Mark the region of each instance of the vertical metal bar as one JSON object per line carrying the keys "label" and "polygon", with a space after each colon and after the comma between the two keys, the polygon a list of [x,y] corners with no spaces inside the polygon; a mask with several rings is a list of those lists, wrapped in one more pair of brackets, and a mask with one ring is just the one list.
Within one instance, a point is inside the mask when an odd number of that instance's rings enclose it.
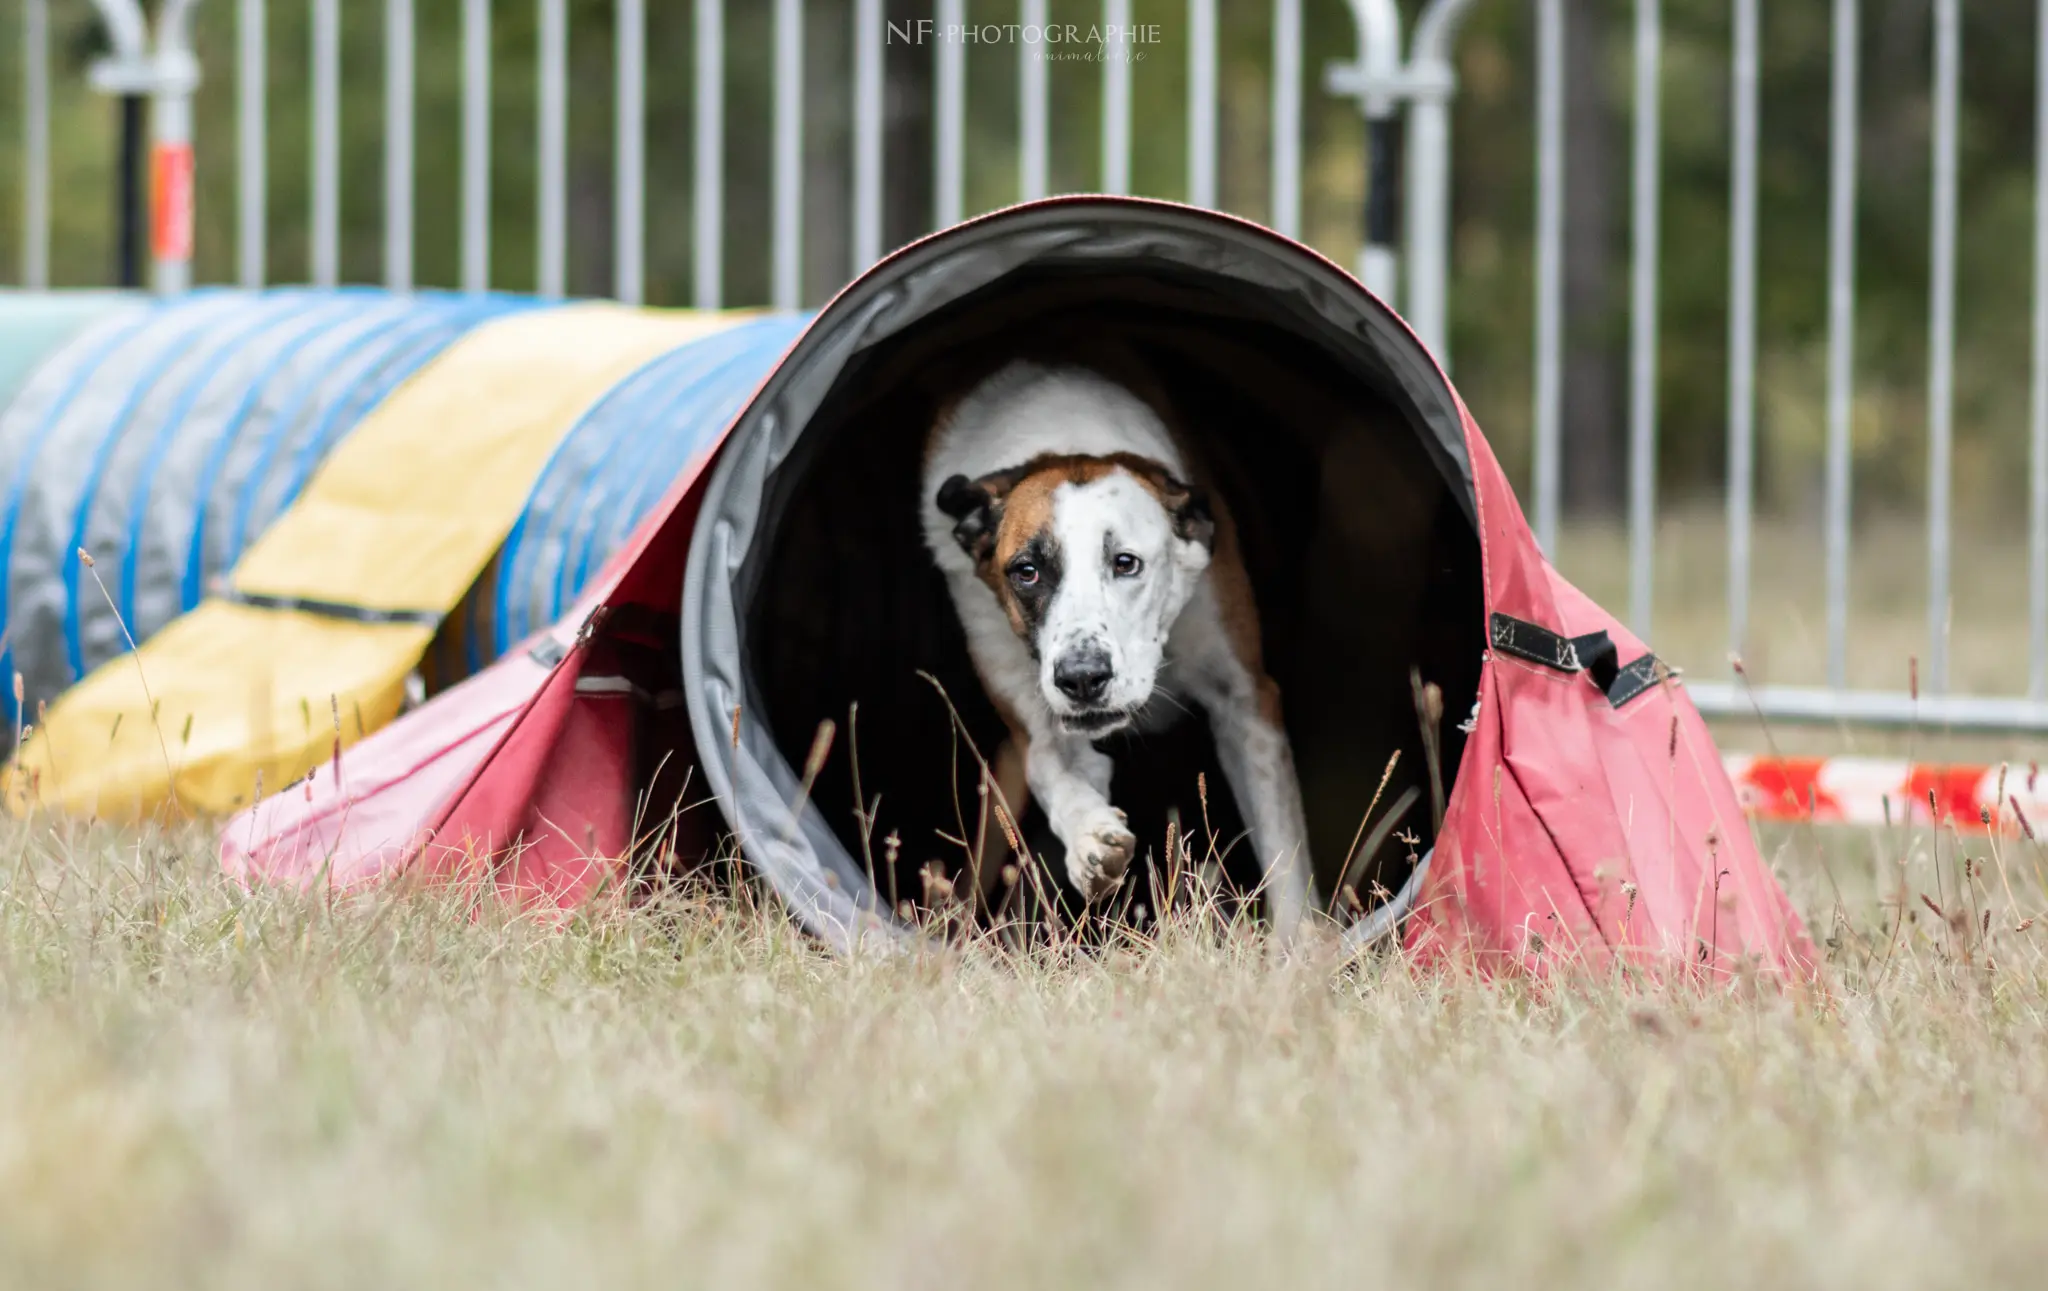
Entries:
{"label": "vertical metal bar", "polygon": [[316,286],[335,286],[339,279],[339,205],[340,67],[339,0],[312,0],[312,192],[311,279]]}
{"label": "vertical metal bar", "polygon": [[1728,649],[1739,657],[1744,651],[1749,606],[1754,478],[1757,214],[1758,89],[1759,66],[1758,0],[1733,0],[1730,248],[1729,252],[1728,381],[1727,579]]}
{"label": "vertical metal bar", "polygon": [[[620,302],[636,306],[644,301],[645,259],[645,120],[646,30],[645,0],[616,0],[614,9],[615,31],[614,281],[613,293]],[[698,111],[703,111],[704,54],[698,51]],[[722,48],[722,34],[713,33],[714,75]],[[698,40],[703,40],[703,3],[698,10]],[[702,146],[701,120],[698,143]]]}
{"label": "vertical metal bar", "polygon": [[1543,550],[1555,560],[1559,518],[1562,397],[1564,89],[1564,0],[1538,0],[1536,107],[1537,142],[1535,355],[1532,459],[1535,534]]}
{"label": "vertical metal bar", "polygon": [[1045,196],[1048,190],[1048,69],[1043,33],[1046,22],[1047,0],[1021,0],[1021,31],[1018,39],[1020,95],[1020,200],[1029,200]]}
{"label": "vertical metal bar", "polygon": [[145,152],[143,133],[145,117],[143,95],[124,92],[119,99],[120,122],[117,203],[117,263],[118,285],[125,289],[141,286],[137,246],[142,236],[144,199],[141,188],[141,169]]}
{"label": "vertical metal bar", "polygon": [[23,18],[24,167],[22,273],[23,287],[41,291],[49,286],[50,208],[49,26],[47,0],[26,0]]}
{"label": "vertical metal bar", "polygon": [[[191,287],[195,201],[191,168],[193,129],[192,88],[188,84],[156,87],[150,98],[152,246],[152,279],[158,295],[180,295]],[[155,40],[156,58],[170,65],[193,60],[189,23],[194,0],[168,0],[158,7]]]}
{"label": "vertical metal bar", "polygon": [[489,154],[491,83],[490,76],[491,18],[489,0],[464,0],[461,35],[463,63],[461,117],[461,285],[464,292],[479,293],[488,290],[490,257],[489,232],[490,159]]}
{"label": "vertical metal bar", "polygon": [[1923,677],[1926,690],[1938,695],[1946,692],[1951,603],[1950,569],[1955,263],[1957,220],[1957,125],[1961,31],[1958,0],[1936,0],[1934,11],[1934,90],[1932,144],[1933,193],[1928,378],[1929,457],[1927,522],[1929,658]]}
{"label": "vertical metal bar", "polygon": [[936,15],[939,43],[935,53],[935,101],[934,214],[937,227],[944,228],[961,221],[964,213],[965,55],[965,0],[937,0]]}
{"label": "vertical metal bar", "polygon": [[2032,380],[2029,435],[2029,607],[2030,637],[2029,696],[2037,700],[2048,698],[2048,0],[2042,0],[2037,9],[2036,114],[2036,158]]}
{"label": "vertical metal bar", "polygon": [[853,119],[854,131],[854,199],[853,246],[854,272],[862,271],[882,256],[883,102],[883,59],[884,17],[881,0],[857,0],[854,9],[853,45],[855,56]]}
{"label": "vertical metal bar", "polygon": [[1187,201],[1192,205],[1213,209],[1217,204],[1217,108],[1217,19],[1216,0],[1189,0],[1189,24]]}
{"label": "vertical metal bar", "polygon": [[1858,110],[1859,0],[1834,0],[1833,28],[1828,265],[1828,329],[1825,496],[1828,682],[1837,689],[1847,686],[1853,391],[1854,266]]}
{"label": "vertical metal bar", "polygon": [[1450,192],[1451,100],[1456,84],[1452,60],[1457,33],[1474,0],[1430,0],[1415,24],[1406,78],[1410,85],[1406,145],[1407,178],[1406,279],[1404,294],[1407,316],[1419,338],[1446,371],[1452,366],[1448,349],[1448,272],[1450,229]]}
{"label": "vertical metal bar", "polygon": [[413,285],[413,241],[415,86],[414,61],[415,37],[413,0],[385,0],[385,26],[384,280],[389,290],[410,291]]}
{"label": "vertical metal bar", "polygon": [[266,201],[267,174],[266,109],[267,88],[265,0],[240,0],[237,15],[237,225],[238,281],[242,287],[253,290],[265,284],[267,252]]}
{"label": "vertical metal bar", "polygon": [[566,228],[567,32],[566,0],[539,0],[539,33],[537,65],[538,122],[537,243],[536,283],[538,295],[560,298],[566,287]]}
{"label": "vertical metal bar", "polygon": [[724,63],[723,0],[695,0],[695,82],[693,172],[693,304],[702,310],[722,307],[722,239],[724,132]]}
{"label": "vertical metal bar", "polygon": [[1302,29],[1300,0],[1276,0],[1274,8],[1272,93],[1271,192],[1272,227],[1289,237],[1297,236],[1300,228],[1300,200]]}
{"label": "vertical metal bar", "polygon": [[1116,194],[1129,193],[1131,184],[1131,66],[1128,60],[1132,50],[1130,31],[1132,24],[1130,0],[1103,0],[1104,38],[1102,49],[1104,79],[1101,133],[1103,191]]}
{"label": "vertical metal bar", "polygon": [[772,302],[777,309],[794,310],[801,303],[801,262],[802,254],[801,195],[803,82],[803,23],[802,0],[775,0],[774,23],[773,157],[773,191]]}
{"label": "vertical metal bar", "polygon": [[1656,378],[1658,307],[1661,0],[1636,0],[1634,43],[1634,102],[1631,235],[1632,243],[1629,383],[1629,485],[1630,627],[1640,637],[1648,638],[1651,629],[1655,534],[1656,468]]}

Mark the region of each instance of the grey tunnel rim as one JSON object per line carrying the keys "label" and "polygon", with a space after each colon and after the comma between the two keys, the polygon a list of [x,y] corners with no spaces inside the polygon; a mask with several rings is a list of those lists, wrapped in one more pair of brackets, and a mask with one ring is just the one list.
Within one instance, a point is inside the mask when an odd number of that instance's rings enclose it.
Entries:
{"label": "grey tunnel rim", "polygon": [[945,308],[1026,268],[1062,264],[1168,268],[1275,292],[1339,356],[1381,368],[1470,521],[1477,525],[1477,503],[1461,405],[1445,376],[1405,323],[1350,275],[1299,243],[1237,217],[1146,199],[1087,196],[1048,199],[998,211],[911,244],[887,258],[834,298],[800,334],[734,422],[711,475],[689,545],[680,603],[681,674],[700,766],[747,862],[762,873],[804,926],[839,951],[908,945],[917,935],[880,904],[861,867],[815,811],[791,815],[800,781],[770,733],[745,713],[747,667],[733,585],[757,537],[765,488],[852,359]]}

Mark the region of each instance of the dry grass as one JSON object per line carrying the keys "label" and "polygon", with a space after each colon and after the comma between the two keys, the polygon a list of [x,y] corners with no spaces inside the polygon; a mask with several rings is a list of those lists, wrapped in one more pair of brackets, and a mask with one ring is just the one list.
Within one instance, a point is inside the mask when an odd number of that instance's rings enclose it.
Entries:
{"label": "dry grass", "polygon": [[[1988,695],[2023,694],[2027,686],[2026,536],[2023,516],[2000,528],[1986,523],[1991,517],[1965,516],[1974,526],[1956,533],[1949,629],[1952,691]],[[1824,541],[1818,517],[1759,517],[1753,535],[1751,610],[1741,651],[1751,677],[1770,684],[1823,685],[1827,678],[1827,624]],[[1909,661],[1928,656],[1926,532],[1917,517],[1870,516],[1854,534],[1851,558],[1851,625],[1848,670],[1852,686],[1895,691],[1907,690]],[[1728,679],[1727,556],[1725,518],[1715,507],[1673,506],[1662,511],[1657,532],[1652,640],[1657,649],[1697,676]],[[1626,619],[1629,612],[1627,537],[1620,525],[1585,522],[1567,527],[1560,539],[1559,568],[1599,602]]]}
{"label": "dry grass", "polygon": [[1918,836],[1789,834],[1772,842],[1802,904],[1834,943],[1834,1000],[1596,985],[1557,993],[1420,973],[1394,958],[1334,973],[1328,963],[1271,964],[1252,939],[1199,924],[1172,927],[1157,947],[1008,959],[982,946],[905,962],[835,962],[750,899],[714,898],[595,913],[558,931],[416,893],[333,907],[276,893],[239,894],[216,878],[204,837],[12,825],[0,884],[0,1282],[28,1286],[1217,1286],[1977,1286],[2033,1283],[2048,1247],[2048,956],[2004,902],[2039,908],[2038,851],[2006,849],[1976,872],[1967,901],[1999,908],[1991,922],[1948,927],[1915,902],[1896,937],[1884,927],[1900,880],[1958,904],[1956,845]]}

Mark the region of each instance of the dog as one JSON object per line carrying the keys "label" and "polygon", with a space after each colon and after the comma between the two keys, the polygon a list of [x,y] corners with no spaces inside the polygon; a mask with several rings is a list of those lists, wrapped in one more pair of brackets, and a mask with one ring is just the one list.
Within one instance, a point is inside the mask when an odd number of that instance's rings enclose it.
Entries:
{"label": "dog", "polygon": [[941,406],[927,439],[923,479],[924,540],[946,580],[979,679],[1010,730],[995,777],[1014,819],[1024,810],[1023,792],[1036,797],[1064,848],[1067,877],[1091,903],[1118,888],[1137,848],[1125,815],[1108,801],[1113,762],[1094,742],[1124,728],[1160,730],[1195,705],[1206,711],[1225,776],[1251,830],[1276,935],[1285,943],[1314,903],[1304,812],[1275,682],[1265,671],[1255,604],[1227,507],[1196,481],[1191,457],[1155,385],[1112,378],[1093,363],[1013,359]]}

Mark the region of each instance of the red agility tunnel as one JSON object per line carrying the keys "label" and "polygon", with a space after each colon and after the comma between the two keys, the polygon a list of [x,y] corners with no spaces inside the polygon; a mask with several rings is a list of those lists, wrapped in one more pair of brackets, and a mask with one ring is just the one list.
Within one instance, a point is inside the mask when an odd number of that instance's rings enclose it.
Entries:
{"label": "red agility tunnel", "polygon": [[[965,223],[900,250],[847,287],[780,356],[706,465],[679,480],[560,624],[227,825],[223,863],[250,880],[352,887],[402,874],[486,882],[525,904],[572,906],[641,865],[683,865],[729,834],[807,928],[836,947],[916,936],[896,912],[928,867],[958,867],[981,777],[971,749],[995,750],[1004,727],[975,680],[947,592],[919,536],[919,456],[944,371],[1006,338],[1114,334],[1158,375],[1236,517],[1302,785],[1319,893],[1359,893],[1331,907],[1358,944],[1396,931],[1414,951],[1542,971],[1630,959],[1727,971],[1742,963],[1800,978],[1816,970],[1814,946],[1758,852],[1708,731],[1677,678],[1544,560],[1486,440],[1435,363],[1399,318],[1343,271],[1298,243],[1232,217],[1157,202],[1089,197],[1029,203]],[[1257,876],[1202,720],[1119,747],[1112,796],[1155,857],[1173,836],[1214,848],[1223,880],[1249,890]],[[1030,852],[1056,856],[1059,844],[1032,811],[1020,823]]]}

